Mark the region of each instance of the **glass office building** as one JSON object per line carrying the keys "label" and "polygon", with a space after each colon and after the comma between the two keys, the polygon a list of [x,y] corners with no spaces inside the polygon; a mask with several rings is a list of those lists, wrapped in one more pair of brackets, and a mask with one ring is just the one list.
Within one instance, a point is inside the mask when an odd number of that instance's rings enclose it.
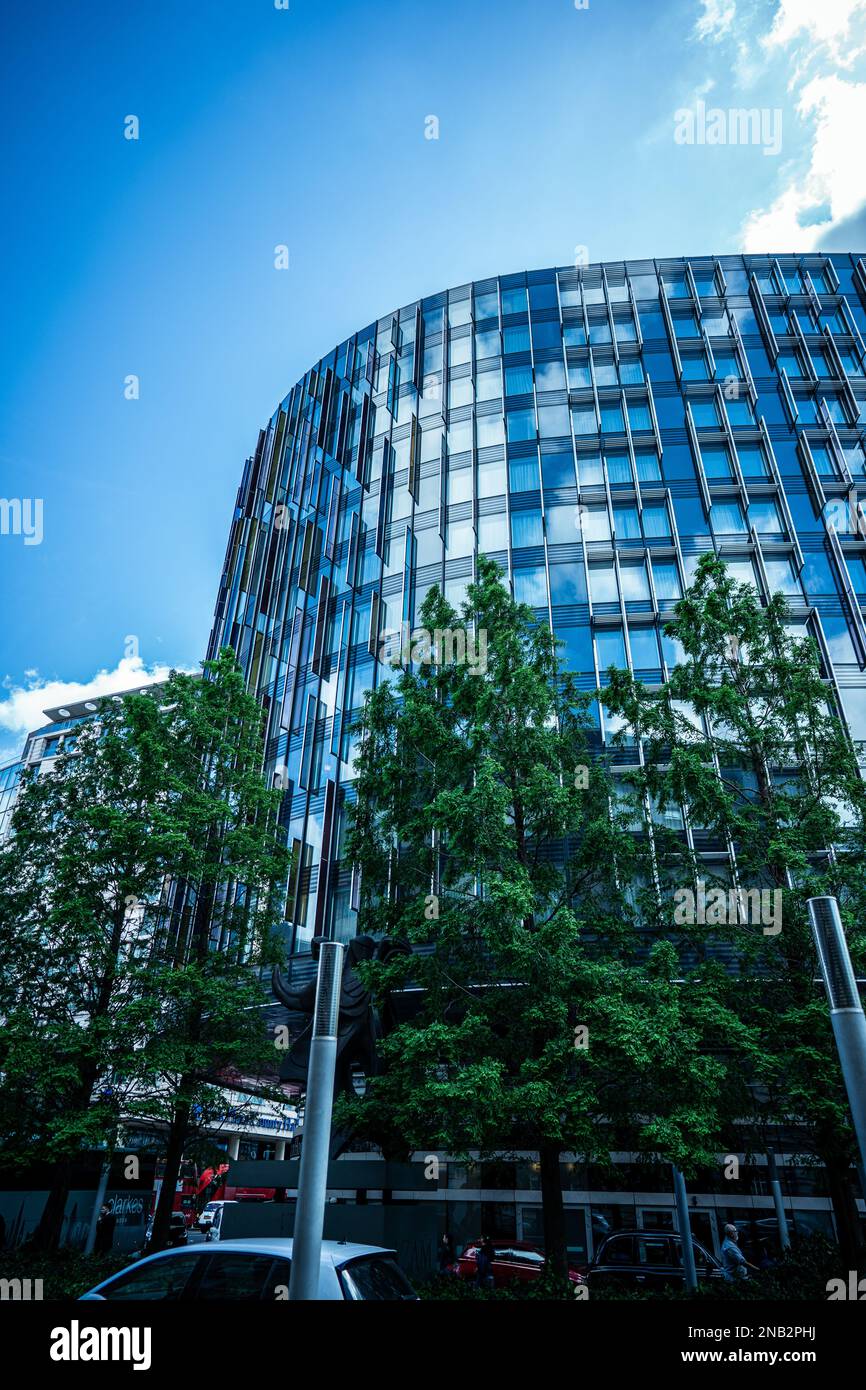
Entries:
{"label": "glass office building", "polygon": [[[828,685],[855,738],[866,738],[866,503],[866,262],[855,254],[633,261],[504,275],[428,296],[369,325],[317,362],[280,404],[244,467],[217,602],[209,654],[226,644],[235,650],[267,717],[266,772],[284,791],[281,820],[297,855],[285,909],[287,950],[303,955],[314,933],[349,939],[355,931],[351,866],[340,857],[353,752],[350,726],[368,691],[392,673],[379,659],[383,633],[414,623],[424,596],[434,583],[458,606],[480,551],[499,561],[516,595],[553,627],[583,688],[596,689],[609,665],[629,666],[646,682],[661,683],[677,660],[677,648],[661,631],[704,551],[713,550],[763,595],[785,593],[795,626],[813,633],[823,657]],[[614,732],[599,705],[598,741]]]}

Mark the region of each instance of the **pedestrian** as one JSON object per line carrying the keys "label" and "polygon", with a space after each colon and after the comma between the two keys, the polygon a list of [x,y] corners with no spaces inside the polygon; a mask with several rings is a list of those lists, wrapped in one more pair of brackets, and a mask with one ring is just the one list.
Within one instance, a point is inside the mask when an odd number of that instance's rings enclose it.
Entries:
{"label": "pedestrian", "polygon": [[116,1220],[107,1203],[103,1203],[97,1220],[94,1247],[94,1254],[106,1254],[112,1250]]}
{"label": "pedestrian", "polygon": [[748,1261],[739,1247],[739,1230],[734,1224],[728,1224],[724,1227],[725,1237],[721,1247],[721,1259],[724,1278],[730,1282],[748,1278],[747,1269],[758,1271],[755,1266]]}
{"label": "pedestrian", "polygon": [[438,1246],[437,1253],[438,1267],[440,1275],[453,1273],[456,1260],[455,1248],[449,1233],[444,1232]]}
{"label": "pedestrian", "polygon": [[483,1236],[476,1253],[476,1265],[477,1269],[476,1284],[478,1288],[495,1289],[495,1282],[493,1270],[493,1262],[495,1255],[495,1250],[489,1237]]}

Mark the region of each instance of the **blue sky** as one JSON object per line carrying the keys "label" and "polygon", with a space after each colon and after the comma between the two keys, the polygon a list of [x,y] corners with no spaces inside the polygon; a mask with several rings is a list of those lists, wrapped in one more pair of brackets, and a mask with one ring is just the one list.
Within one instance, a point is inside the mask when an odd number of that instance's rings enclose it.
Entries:
{"label": "blue sky", "polygon": [[[0,534],[0,756],[14,754],[44,705],[154,677],[167,665],[194,667],[203,654],[241,465],[278,400],[311,363],[343,337],[404,302],[474,277],[573,261],[577,245],[593,259],[864,244],[866,89],[866,0],[691,0],[592,0],[580,11],[571,0],[353,0],[291,0],[287,11],[268,0],[150,0],[145,4],[42,0],[6,13],[0,35],[0,108],[8,210],[0,226],[5,330],[0,341],[0,498],[43,499],[42,543]],[[783,113],[781,149],[677,143],[676,112],[756,106]],[[273,268],[277,244],[289,245],[290,269]],[[140,139],[123,138],[128,115],[139,117]],[[125,399],[124,381],[139,377],[140,399]],[[425,139],[425,119],[439,120],[439,139]]]}

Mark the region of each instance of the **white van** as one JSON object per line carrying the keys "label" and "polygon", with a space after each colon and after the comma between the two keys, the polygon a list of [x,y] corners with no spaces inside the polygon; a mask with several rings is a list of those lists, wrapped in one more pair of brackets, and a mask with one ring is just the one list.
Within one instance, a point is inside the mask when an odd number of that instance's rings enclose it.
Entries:
{"label": "white van", "polygon": [[199,1229],[204,1232],[206,1240],[218,1240],[222,1220],[223,1210],[226,1205],[233,1205],[237,1203],[233,1200],[214,1200],[207,1203],[199,1218]]}

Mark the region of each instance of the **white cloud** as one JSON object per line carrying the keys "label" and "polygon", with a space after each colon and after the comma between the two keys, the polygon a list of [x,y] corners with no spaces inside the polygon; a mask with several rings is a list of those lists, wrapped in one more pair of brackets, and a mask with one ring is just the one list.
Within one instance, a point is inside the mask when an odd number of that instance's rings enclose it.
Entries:
{"label": "white cloud", "polygon": [[718,42],[731,32],[736,15],[736,0],[702,0],[702,13],[695,26],[695,35],[698,39]]}
{"label": "white cloud", "polygon": [[11,736],[0,750],[0,760],[6,761],[19,756],[26,733],[47,723],[44,709],[61,707],[71,702],[93,699],[164,681],[170,673],[171,667],[158,665],[146,667],[139,656],[123,657],[113,670],[102,670],[86,681],[43,680],[36,671],[25,672],[26,686],[16,686],[7,680],[4,684],[8,694],[0,703],[0,730],[18,738],[17,746]]}
{"label": "white cloud", "polygon": [[815,121],[806,173],[793,176],[767,208],[753,210],[743,222],[742,247],[747,252],[781,251],[804,252],[820,246],[824,237],[836,224],[856,213],[866,200],[866,179],[864,175],[863,132],[866,128],[866,82],[851,82],[836,73],[812,79],[803,89],[796,109],[800,118]]}
{"label": "white cloud", "polygon": [[854,54],[846,51],[852,39],[852,24],[866,12],[866,0],[793,0],[780,0],[770,31],[762,38],[762,43],[767,49],[788,47],[795,40],[804,38],[817,57],[815,49],[823,47],[833,62],[841,66],[849,66]]}

